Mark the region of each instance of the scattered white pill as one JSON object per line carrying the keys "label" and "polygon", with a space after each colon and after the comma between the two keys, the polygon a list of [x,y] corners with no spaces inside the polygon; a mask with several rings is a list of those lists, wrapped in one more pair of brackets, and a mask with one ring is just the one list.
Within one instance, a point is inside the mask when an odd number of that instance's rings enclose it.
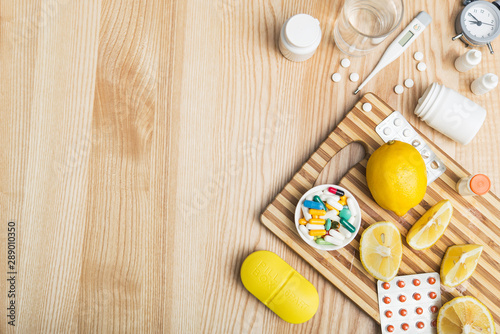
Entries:
{"label": "scattered white pill", "polygon": [[353,82],[357,82],[359,79],[359,74],[355,72],[353,73],[351,73],[349,77],[349,79]]}
{"label": "scattered white pill", "polygon": [[339,73],[334,73],[331,78],[332,80],[332,81],[336,82],[340,82],[342,77],[341,78],[341,74]]}
{"label": "scattered white pill", "polygon": [[423,59],[424,55],[422,52],[415,52],[414,57],[415,60],[420,61]]}
{"label": "scattered white pill", "polygon": [[414,81],[411,79],[406,79],[404,83],[404,85],[408,88],[412,88],[414,85]]}
{"label": "scattered white pill", "polygon": [[349,59],[345,58],[341,60],[341,66],[345,68],[348,68],[350,65],[351,64]]}
{"label": "scattered white pill", "polygon": [[397,94],[402,94],[404,91],[404,87],[401,85],[396,85],[394,88],[394,92]]}
{"label": "scattered white pill", "polygon": [[420,72],[421,70],[421,72],[426,70],[427,68],[426,64],[424,62],[420,62],[419,64],[418,62],[417,68]]}
{"label": "scattered white pill", "polygon": [[372,105],[369,103],[364,103],[362,106],[363,111],[368,112],[370,112],[372,109]]}

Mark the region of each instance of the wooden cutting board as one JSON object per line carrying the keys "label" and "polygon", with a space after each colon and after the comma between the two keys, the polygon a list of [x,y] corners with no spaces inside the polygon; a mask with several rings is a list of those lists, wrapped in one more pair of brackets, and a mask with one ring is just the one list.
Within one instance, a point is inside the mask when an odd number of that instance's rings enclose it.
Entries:
{"label": "wooden cutting board", "polygon": [[[500,199],[491,192],[484,196],[462,197],[453,189],[459,179],[470,174],[417,130],[419,134],[445,164],[447,168],[446,172],[429,186],[423,201],[402,218],[381,208],[374,202],[366,185],[365,172],[367,160],[371,153],[384,143],[375,131],[375,127],[394,110],[374,94],[366,94],[354,107],[268,207],[261,216],[261,222],[301,256],[373,318],[380,323],[377,300],[376,281],[365,271],[360,262],[358,248],[361,234],[366,227],[375,222],[382,221],[394,222],[404,237],[415,221],[433,205],[443,199],[448,199],[452,202],[454,209],[452,220],[443,237],[430,249],[423,251],[415,251],[408,247],[404,238],[403,260],[398,274],[402,275],[435,271],[439,272],[441,259],[447,247],[456,244],[482,244],[484,249],[475,272],[469,280],[455,288],[441,287],[443,303],[457,296],[470,295],[480,299],[490,310],[499,329],[500,322]],[[362,211],[362,227],[355,240],[342,250],[328,252],[315,249],[303,242],[295,228],[294,221],[295,206],[302,195],[314,185],[318,177],[333,156],[352,142],[359,142],[364,146],[367,153],[364,159],[352,168],[340,181],[340,185],[351,191],[358,201]],[[366,101],[374,105],[371,112],[362,112],[361,107]]]}

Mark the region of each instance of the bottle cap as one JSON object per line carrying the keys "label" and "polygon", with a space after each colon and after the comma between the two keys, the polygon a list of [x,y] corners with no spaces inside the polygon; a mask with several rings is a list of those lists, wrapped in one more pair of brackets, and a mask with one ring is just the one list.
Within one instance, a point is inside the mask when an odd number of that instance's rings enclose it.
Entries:
{"label": "bottle cap", "polygon": [[471,51],[471,56],[476,59],[480,59],[482,58],[482,54],[481,51],[477,50],[471,50],[472,52]]}
{"label": "bottle cap", "polygon": [[303,48],[311,46],[318,42],[321,37],[321,29],[318,20],[311,16],[306,14],[299,14],[294,16],[286,23],[285,32],[285,36],[287,41],[292,45],[298,48]]}
{"label": "bottle cap", "polygon": [[497,84],[499,79],[497,78],[499,77],[494,74],[490,74],[492,73],[486,75],[486,79],[489,83],[493,84]]}
{"label": "bottle cap", "polygon": [[474,176],[473,176],[470,182],[470,187],[473,192],[478,195],[483,195],[487,193],[490,190],[491,184],[489,177],[483,174],[478,174]]}

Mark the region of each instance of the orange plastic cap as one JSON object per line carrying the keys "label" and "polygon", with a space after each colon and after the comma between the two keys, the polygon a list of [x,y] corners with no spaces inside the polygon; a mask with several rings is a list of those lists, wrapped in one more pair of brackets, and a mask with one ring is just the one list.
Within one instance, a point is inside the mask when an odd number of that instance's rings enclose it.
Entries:
{"label": "orange plastic cap", "polygon": [[487,175],[481,174],[477,174],[471,179],[470,183],[470,187],[473,192],[478,195],[483,195],[487,193],[490,189],[491,185],[491,182]]}

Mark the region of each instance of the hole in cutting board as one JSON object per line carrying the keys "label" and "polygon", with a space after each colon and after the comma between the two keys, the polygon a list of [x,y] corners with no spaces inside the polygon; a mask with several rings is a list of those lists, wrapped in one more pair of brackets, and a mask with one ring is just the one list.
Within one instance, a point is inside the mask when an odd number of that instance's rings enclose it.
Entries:
{"label": "hole in cutting board", "polygon": [[315,186],[323,184],[338,184],[342,178],[348,171],[365,157],[366,152],[362,144],[358,143],[351,143],[334,156],[328,163],[320,174],[314,185]]}

